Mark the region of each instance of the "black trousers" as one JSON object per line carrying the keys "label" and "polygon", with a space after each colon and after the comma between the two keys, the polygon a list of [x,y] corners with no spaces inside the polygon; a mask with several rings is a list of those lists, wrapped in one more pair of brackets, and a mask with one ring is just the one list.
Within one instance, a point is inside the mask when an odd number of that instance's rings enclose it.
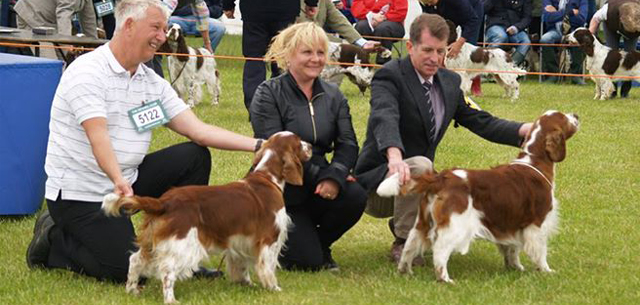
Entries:
{"label": "black trousers", "polygon": [[[368,24],[368,20],[361,20],[355,24],[355,28],[361,35],[370,36],[386,37],[397,38],[404,38],[405,32],[403,24],[396,22],[388,21],[384,21],[381,23],[372,31]],[[397,42],[400,40],[382,39],[373,39],[380,41],[381,45],[387,49],[392,50],[393,43]],[[391,58],[385,59],[377,58],[375,63],[382,64]]]}
{"label": "black trousers", "polygon": [[[130,255],[138,249],[135,245],[135,230],[129,217],[106,217],[101,209],[101,202],[85,202],[69,200],[62,200],[59,195],[56,201],[47,200],[48,207],[55,224],[50,233],[51,248],[47,265],[51,268],[61,268],[100,279],[118,282],[126,282]],[[207,185],[211,169],[211,156],[208,149],[189,142],[169,147],[147,155],[139,167],[139,175],[137,181],[132,186],[136,195],[158,197],[171,187],[189,185]]]}
{"label": "black trousers", "polygon": [[[305,198],[296,197],[296,204],[286,206],[287,213],[291,217],[293,225],[288,234],[288,238],[280,258],[280,263],[284,269],[291,269],[315,271],[321,268],[330,254],[332,244],[357,223],[363,214],[367,198],[366,192],[357,182],[347,182],[346,188],[341,190],[338,196],[333,200],[326,200],[312,193],[315,187],[293,186],[287,184],[287,188],[296,188],[300,195],[304,189]],[[290,199],[285,196],[285,200]]]}
{"label": "black trousers", "polygon": [[[272,38],[278,34],[278,32],[285,28],[290,24],[294,22],[294,18],[293,20],[266,22],[254,22],[243,20],[242,50],[245,57],[258,58],[264,57],[270,44]],[[253,97],[257,88],[266,78],[266,67],[264,61],[252,60],[246,60],[244,65],[243,76],[243,83],[244,103],[248,111]],[[271,78],[280,74],[279,70],[275,62],[271,64]]]}

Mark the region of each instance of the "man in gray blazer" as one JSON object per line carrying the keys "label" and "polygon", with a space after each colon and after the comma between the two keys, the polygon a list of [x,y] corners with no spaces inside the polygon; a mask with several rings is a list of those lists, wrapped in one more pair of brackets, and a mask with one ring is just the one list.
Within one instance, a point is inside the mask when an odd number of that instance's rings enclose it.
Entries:
{"label": "man in gray blazer", "polygon": [[96,17],[92,0],[21,0],[16,3],[14,8],[17,13],[17,27],[23,29],[30,29],[35,27],[44,26],[52,27],[56,28],[59,34],[72,35],[72,19],[74,14],[78,12],[78,16],[84,35],[97,39],[97,24]]}
{"label": "man in gray blazer", "polygon": [[531,123],[518,123],[497,118],[479,108],[471,102],[467,102],[460,88],[460,77],[455,73],[441,67],[446,53],[448,34],[448,27],[444,19],[437,15],[423,14],[414,20],[410,28],[410,39],[407,43],[408,57],[391,61],[375,74],[372,83],[371,106],[366,138],[355,169],[356,178],[370,194],[365,213],[378,218],[394,216],[389,224],[396,239],[392,245],[391,258],[398,262],[404,243],[410,230],[414,224],[420,200],[419,196],[410,196],[391,198],[382,198],[375,194],[375,190],[384,178],[395,173],[399,174],[401,183],[408,181],[411,175],[419,174],[431,169],[437,146],[443,137],[447,128],[452,120],[491,142],[518,146],[531,127]]}

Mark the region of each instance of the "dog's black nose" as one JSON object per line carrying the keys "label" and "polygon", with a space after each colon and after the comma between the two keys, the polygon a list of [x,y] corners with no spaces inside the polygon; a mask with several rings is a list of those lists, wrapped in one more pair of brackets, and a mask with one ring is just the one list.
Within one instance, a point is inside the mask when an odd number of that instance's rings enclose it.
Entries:
{"label": "dog's black nose", "polygon": [[573,113],[570,114],[574,117],[575,117],[576,120],[579,120],[579,116],[577,114]]}

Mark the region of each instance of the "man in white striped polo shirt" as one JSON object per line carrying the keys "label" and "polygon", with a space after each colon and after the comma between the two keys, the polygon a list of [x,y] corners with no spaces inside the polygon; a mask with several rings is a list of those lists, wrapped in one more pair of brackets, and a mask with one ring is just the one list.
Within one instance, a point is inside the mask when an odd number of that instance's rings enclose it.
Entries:
{"label": "man in white striped polo shirt", "polygon": [[[197,118],[166,81],[142,64],[152,58],[158,47],[164,43],[169,12],[158,0],[122,0],[116,8],[116,32],[111,42],[77,59],[65,71],[56,92],[51,111],[50,132],[45,167],[48,176],[45,195],[49,213],[43,213],[36,222],[35,235],[27,251],[28,267],[64,268],[100,279],[122,282],[126,281],[130,255],[134,250],[135,231],[128,217],[108,218],[101,213],[100,207],[103,197],[111,192],[126,196],[137,195],[158,197],[171,187],[185,185],[207,185],[211,167],[211,156],[206,146],[229,150],[254,151],[260,141],[203,123]],[[193,141],[176,145],[147,155],[153,127],[163,124]]]}

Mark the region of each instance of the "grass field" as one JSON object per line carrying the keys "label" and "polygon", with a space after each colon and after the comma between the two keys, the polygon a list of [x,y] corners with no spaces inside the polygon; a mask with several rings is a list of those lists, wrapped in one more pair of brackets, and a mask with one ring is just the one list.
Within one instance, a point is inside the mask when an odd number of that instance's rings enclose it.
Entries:
{"label": "grass field", "polygon": [[[560,200],[561,226],[558,234],[551,239],[549,250],[549,264],[557,273],[543,274],[535,271],[530,261],[522,256],[526,272],[507,271],[495,246],[483,241],[476,241],[467,255],[452,255],[448,269],[456,285],[436,284],[428,253],[426,267],[415,269],[415,276],[400,276],[386,257],[392,238],[384,220],[364,216],[358,224],[333,246],[334,257],[342,269],[336,273],[325,272],[311,273],[278,271],[278,278],[283,291],[275,294],[259,288],[241,287],[222,280],[191,279],[176,284],[176,297],[184,304],[584,304],[638,304],[640,300],[640,235],[639,230],[640,144],[640,89],[631,90],[631,98],[606,101],[593,101],[593,86],[545,85],[526,80],[521,87],[521,97],[515,104],[501,97],[502,91],[496,84],[483,84],[485,96],[475,99],[483,108],[500,117],[529,122],[549,109],[578,113],[581,119],[581,129],[567,144],[567,160],[557,165],[556,196]],[[0,304],[161,304],[161,282],[152,279],[139,297],[125,294],[124,286],[97,281],[62,270],[32,271],[27,268],[24,257],[32,233],[35,217],[0,218]],[[517,149],[484,141],[465,129],[451,126],[438,150],[435,164],[437,169],[452,167],[484,168],[511,160],[518,153]],[[205,101],[194,110],[202,120],[250,136],[252,132],[242,100],[242,61],[219,59],[218,63],[222,76],[223,89],[220,104],[214,108]],[[212,184],[219,184],[241,178],[250,165],[252,154],[212,150],[213,161]],[[352,83],[344,82],[341,88],[350,102],[354,124],[360,143],[364,140],[368,110],[369,91],[363,97]],[[185,140],[160,127],[155,133],[152,151]],[[217,54],[241,55],[239,37],[224,37]],[[209,263],[217,267],[219,256]]]}

